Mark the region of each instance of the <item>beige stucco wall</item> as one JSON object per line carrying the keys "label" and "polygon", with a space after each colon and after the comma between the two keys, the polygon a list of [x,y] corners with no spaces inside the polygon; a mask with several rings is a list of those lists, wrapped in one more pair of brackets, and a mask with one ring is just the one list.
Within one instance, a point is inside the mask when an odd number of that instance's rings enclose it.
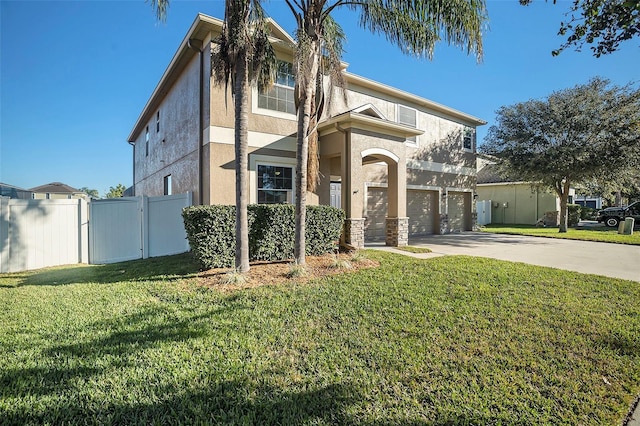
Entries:
{"label": "beige stucco wall", "polygon": [[424,107],[402,99],[377,92],[369,88],[353,84],[348,87],[347,94],[348,103],[344,104],[338,90],[334,95],[334,101],[331,108],[327,115],[333,116],[367,104],[372,104],[382,113],[387,120],[397,122],[398,118],[398,105],[402,105],[416,110],[417,128],[425,132],[417,137],[416,144],[406,143],[407,158],[416,160],[459,165],[475,168],[475,154],[464,150],[462,146],[462,131],[466,125],[473,127],[470,123],[464,123],[456,118],[450,117]]}
{"label": "beige stucco wall", "polygon": [[548,190],[541,189],[539,190],[527,183],[506,183],[502,184],[479,184],[476,189],[478,196],[478,200],[492,200],[492,223],[497,224],[534,224],[548,211],[556,211],[559,209],[558,200],[556,196]]}
{"label": "beige stucco wall", "polygon": [[137,137],[134,148],[135,168],[135,195],[155,196],[164,194],[164,176],[171,174],[174,194],[192,191],[194,200],[198,200],[198,174],[199,156],[198,152],[199,132],[199,91],[200,61],[198,55],[194,55],[176,82],[171,88],[159,106],[160,116],[160,131],[156,132],[156,114],[154,113],[148,123],[149,129],[149,155],[145,151],[145,130]]}

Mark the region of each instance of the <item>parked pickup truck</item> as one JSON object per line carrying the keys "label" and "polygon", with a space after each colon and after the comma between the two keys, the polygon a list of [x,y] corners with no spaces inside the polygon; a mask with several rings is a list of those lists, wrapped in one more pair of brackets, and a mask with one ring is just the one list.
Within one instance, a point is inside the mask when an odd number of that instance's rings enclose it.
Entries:
{"label": "parked pickup truck", "polygon": [[604,222],[606,226],[613,227],[618,227],[619,222],[623,221],[625,217],[633,217],[637,226],[640,222],[640,201],[637,201],[625,207],[610,207],[598,212],[598,216],[597,218],[598,222]]}

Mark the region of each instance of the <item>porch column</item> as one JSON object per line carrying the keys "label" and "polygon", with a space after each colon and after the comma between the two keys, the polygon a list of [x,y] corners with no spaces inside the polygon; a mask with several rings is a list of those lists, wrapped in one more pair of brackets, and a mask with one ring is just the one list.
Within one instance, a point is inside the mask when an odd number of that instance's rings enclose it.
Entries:
{"label": "porch column", "polygon": [[358,152],[354,155],[352,148],[351,133],[348,129],[345,133],[345,142],[341,155],[342,201],[342,207],[345,211],[345,222],[343,232],[343,238],[345,243],[356,248],[364,248],[364,233],[363,202],[365,194],[363,194],[362,159]]}
{"label": "porch column", "polygon": [[408,235],[409,231],[408,220],[406,216],[406,165],[405,158],[400,158],[397,163],[393,162],[388,163],[388,212],[386,220],[386,235],[385,242],[387,246],[399,247],[408,245]]}

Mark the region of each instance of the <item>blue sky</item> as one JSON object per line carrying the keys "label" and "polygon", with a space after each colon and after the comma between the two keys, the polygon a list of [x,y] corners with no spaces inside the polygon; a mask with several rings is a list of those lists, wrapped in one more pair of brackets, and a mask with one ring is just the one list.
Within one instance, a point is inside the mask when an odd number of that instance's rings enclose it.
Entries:
{"label": "blue sky", "polygon": [[[172,1],[166,23],[157,22],[150,6],[142,0],[110,1],[0,1],[0,181],[27,188],[58,180],[72,186],[95,188],[102,194],[120,182],[129,187],[132,183],[132,152],[127,137],[140,112],[198,12],[223,18],[223,1]],[[489,29],[484,38],[485,55],[482,64],[461,51],[442,44],[437,47],[433,62],[405,56],[383,39],[357,27],[357,15],[341,11],[336,17],[348,36],[344,60],[350,64],[349,71],[424,97],[482,118],[489,123],[478,131],[479,141],[483,138],[499,107],[548,95],[553,91],[581,84],[598,75],[621,85],[640,80],[639,38],[625,43],[621,50],[609,56],[594,58],[586,47],[582,52],[566,51],[556,58],[549,53],[563,42],[556,32],[572,2],[560,0],[555,4],[538,0],[528,7],[520,6],[517,0],[488,0]],[[283,1],[273,0],[265,4],[269,14],[288,31],[293,31],[294,24]]]}

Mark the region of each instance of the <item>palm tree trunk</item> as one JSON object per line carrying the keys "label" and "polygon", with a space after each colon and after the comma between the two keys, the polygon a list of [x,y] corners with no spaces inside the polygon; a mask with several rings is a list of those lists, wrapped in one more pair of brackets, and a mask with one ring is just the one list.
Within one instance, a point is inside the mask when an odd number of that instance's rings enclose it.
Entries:
{"label": "palm tree trunk", "polygon": [[242,49],[238,54],[236,66],[235,95],[235,145],[236,199],[236,241],[235,266],[240,273],[245,273],[249,271],[249,251],[247,199],[248,150],[248,61],[246,50]]}
{"label": "palm tree trunk", "polygon": [[315,84],[318,71],[319,56],[318,41],[312,41],[309,51],[309,56],[301,60],[307,62],[302,64],[301,68],[310,71],[299,76],[306,78],[300,94],[300,106],[298,112],[297,149],[296,158],[297,162],[296,169],[296,193],[295,238],[294,254],[296,262],[303,267],[306,263],[305,253],[306,247],[305,230],[306,212],[307,174],[310,117],[312,112],[312,102],[315,91]]}

